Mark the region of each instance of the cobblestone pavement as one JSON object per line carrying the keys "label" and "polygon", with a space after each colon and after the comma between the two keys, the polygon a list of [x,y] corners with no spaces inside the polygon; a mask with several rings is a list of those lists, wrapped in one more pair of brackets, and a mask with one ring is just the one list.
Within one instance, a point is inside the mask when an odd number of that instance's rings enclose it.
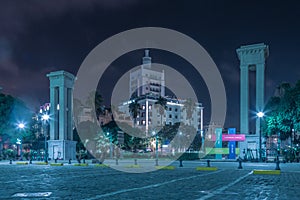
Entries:
{"label": "cobblestone pavement", "polygon": [[[183,162],[184,167],[178,168],[178,162],[172,164],[177,167],[173,170],[161,170],[145,173],[127,173],[108,168],[98,167],[91,165],[84,167],[69,165],[62,166],[24,165],[9,164],[1,162],[0,165],[0,181],[2,186],[0,190],[0,199],[85,199],[89,200],[96,199],[126,199],[131,200],[146,199],[191,199],[195,200],[214,199],[246,199],[250,200],[257,199],[300,199],[300,164],[296,163],[292,164],[280,164],[282,171],[281,175],[255,175],[251,173],[253,169],[275,169],[275,163],[244,163],[242,171],[237,169],[238,163],[216,163],[212,162],[211,165],[218,167],[218,171],[196,171],[195,166],[205,166],[207,163],[191,162]],[[39,193],[43,193],[46,197],[37,197]]]}

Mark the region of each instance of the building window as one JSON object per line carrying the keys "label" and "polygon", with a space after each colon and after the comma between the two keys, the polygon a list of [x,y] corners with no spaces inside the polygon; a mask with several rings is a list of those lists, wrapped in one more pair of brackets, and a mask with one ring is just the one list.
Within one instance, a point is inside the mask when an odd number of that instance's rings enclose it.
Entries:
{"label": "building window", "polygon": [[179,109],[175,108],[175,112],[179,111],[177,110]]}
{"label": "building window", "polygon": [[172,118],[172,115],[170,113],[169,118]]}
{"label": "building window", "polygon": [[175,118],[176,119],[179,117],[176,115]]}
{"label": "building window", "polygon": [[145,120],[144,121],[143,119],[142,124],[145,125]]}
{"label": "building window", "polygon": [[169,107],[169,111],[172,111],[172,109],[173,108]]}

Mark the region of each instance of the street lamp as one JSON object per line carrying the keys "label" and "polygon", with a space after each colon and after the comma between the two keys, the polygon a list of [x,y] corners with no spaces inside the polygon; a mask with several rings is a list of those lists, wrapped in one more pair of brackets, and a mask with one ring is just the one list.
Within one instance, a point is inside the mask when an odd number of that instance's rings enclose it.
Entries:
{"label": "street lamp", "polygon": [[179,152],[181,152],[181,140],[182,132],[180,130],[179,134],[180,138],[179,139]]}
{"label": "street lamp", "polygon": [[47,157],[48,159],[48,155],[47,142],[47,138],[48,134],[47,133],[47,128],[45,132],[45,130],[44,127],[45,129],[46,121],[47,123],[50,118],[51,117],[47,114],[43,114],[41,119],[42,119],[43,124],[42,126],[44,137],[44,146],[45,152],[44,157],[44,161],[46,162],[48,161]]}
{"label": "street lamp", "polygon": [[262,141],[261,126],[261,120],[264,116],[264,113],[260,111],[260,112],[257,113],[257,117],[259,117],[259,160],[262,161]]}
{"label": "street lamp", "polygon": [[25,127],[25,124],[23,123],[20,123],[19,122],[18,127],[21,133],[20,137],[21,135],[21,139],[18,138],[16,143],[19,144],[20,154],[20,160],[23,160],[22,157],[23,159],[22,155],[23,157],[22,150],[22,139],[23,141],[22,131]]}
{"label": "street lamp", "polygon": [[152,131],[152,135],[155,135],[155,152],[156,162],[156,166],[158,166],[158,134],[155,133],[155,131]]}
{"label": "street lamp", "polygon": [[108,138],[109,137],[110,151],[110,159],[112,159],[112,136],[108,131],[107,133]]}

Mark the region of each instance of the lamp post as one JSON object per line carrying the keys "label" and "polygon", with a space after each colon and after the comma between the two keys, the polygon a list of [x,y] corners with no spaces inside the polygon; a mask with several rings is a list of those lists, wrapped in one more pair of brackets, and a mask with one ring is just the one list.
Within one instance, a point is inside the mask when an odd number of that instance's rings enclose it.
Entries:
{"label": "lamp post", "polygon": [[25,126],[25,124],[23,123],[19,123],[18,126],[19,129],[21,133],[20,137],[21,135],[21,139],[18,138],[17,140],[17,144],[19,144],[20,154],[20,160],[24,160],[23,159],[22,155],[23,157],[22,150],[22,141],[23,143],[22,139],[23,141],[22,131],[24,130]]}
{"label": "lamp post", "polygon": [[47,130],[48,130],[47,128],[45,132],[45,128],[46,124],[50,118],[48,114],[43,114],[41,120],[42,118],[42,126],[44,137],[44,150],[45,148],[44,161],[47,162],[48,162],[48,155],[47,140],[47,135],[48,137]]}
{"label": "lamp post", "polygon": [[49,125],[47,124],[50,119],[49,111],[50,109],[50,105],[51,104],[47,103],[42,106],[40,106],[40,112],[42,124],[42,132],[44,136],[44,161],[47,162],[48,162],[48,152],[47,143],[48,131],[48,127],[45,125]]}
{"label": "lamp post", "polygon": [[107,133],[108,138],[109,137],[110,151],[110,159],[112,159],[112,136],[108,131]]}
{"label": "lamp post", "polygon": [[152,131],[152,135],[155,135],[155,150],[156,164],[154,165],[158,166],[158,134],[155,133],[155,131]]}
{"label": "lamp post", "polygon": [[179,152],[181,152],[181,140],[182,132],[180,130],[179,134],[180,138],[179,139]]}
{"label": "lamp post", "polygon": [[259,117],[259,160],[262,161],[262,141],[261,126],[261,120],[263,116],[264,118],[264,113],[260,111],[260,112],[257,113],[257,117]]}

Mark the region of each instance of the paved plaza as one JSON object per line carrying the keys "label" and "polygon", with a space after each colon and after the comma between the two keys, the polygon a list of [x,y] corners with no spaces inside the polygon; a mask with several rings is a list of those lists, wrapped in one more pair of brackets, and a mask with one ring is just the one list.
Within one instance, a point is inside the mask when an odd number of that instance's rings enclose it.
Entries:
{"label": "paved plaza", "polygon": [[[299,199],[300,193],[299,189],[300,185],[300,164],[296,163],[292,163],[281,164],[281,175],[256,175],[252,173],[252,169],[275,169],[275,163],[243,163],[243,169],[237,169],[239,163],[235,162],[211,162],[211,166],[217,167],[218,171],[197,171],[195,167],[206,167],[206,162],[183,161],[183,167],[179,167],[179,162],[174,162],[175,169],[171,170],[158,170],[146,173],[127,173],[107,167],[97,167],[92,164],[85,166],[76,166],[65,163],[64,166],[60,166],[38,165],[34,163],[30,165],[24,165],[10,164],[2,161],[0,164],[1,199],[85,199],[89,200],[96,199],[183,199],[203,200],[206,199],[247,199],[251,200],[256,199]],[[143,166],[142,161],[139,168],[131,168],[136,172],[144,167],[155,167],[153,166]],[[119,165],[120,169],[126,165],[120,161]],[[114,161],[107,161],[108,164],[115,165]]]}

